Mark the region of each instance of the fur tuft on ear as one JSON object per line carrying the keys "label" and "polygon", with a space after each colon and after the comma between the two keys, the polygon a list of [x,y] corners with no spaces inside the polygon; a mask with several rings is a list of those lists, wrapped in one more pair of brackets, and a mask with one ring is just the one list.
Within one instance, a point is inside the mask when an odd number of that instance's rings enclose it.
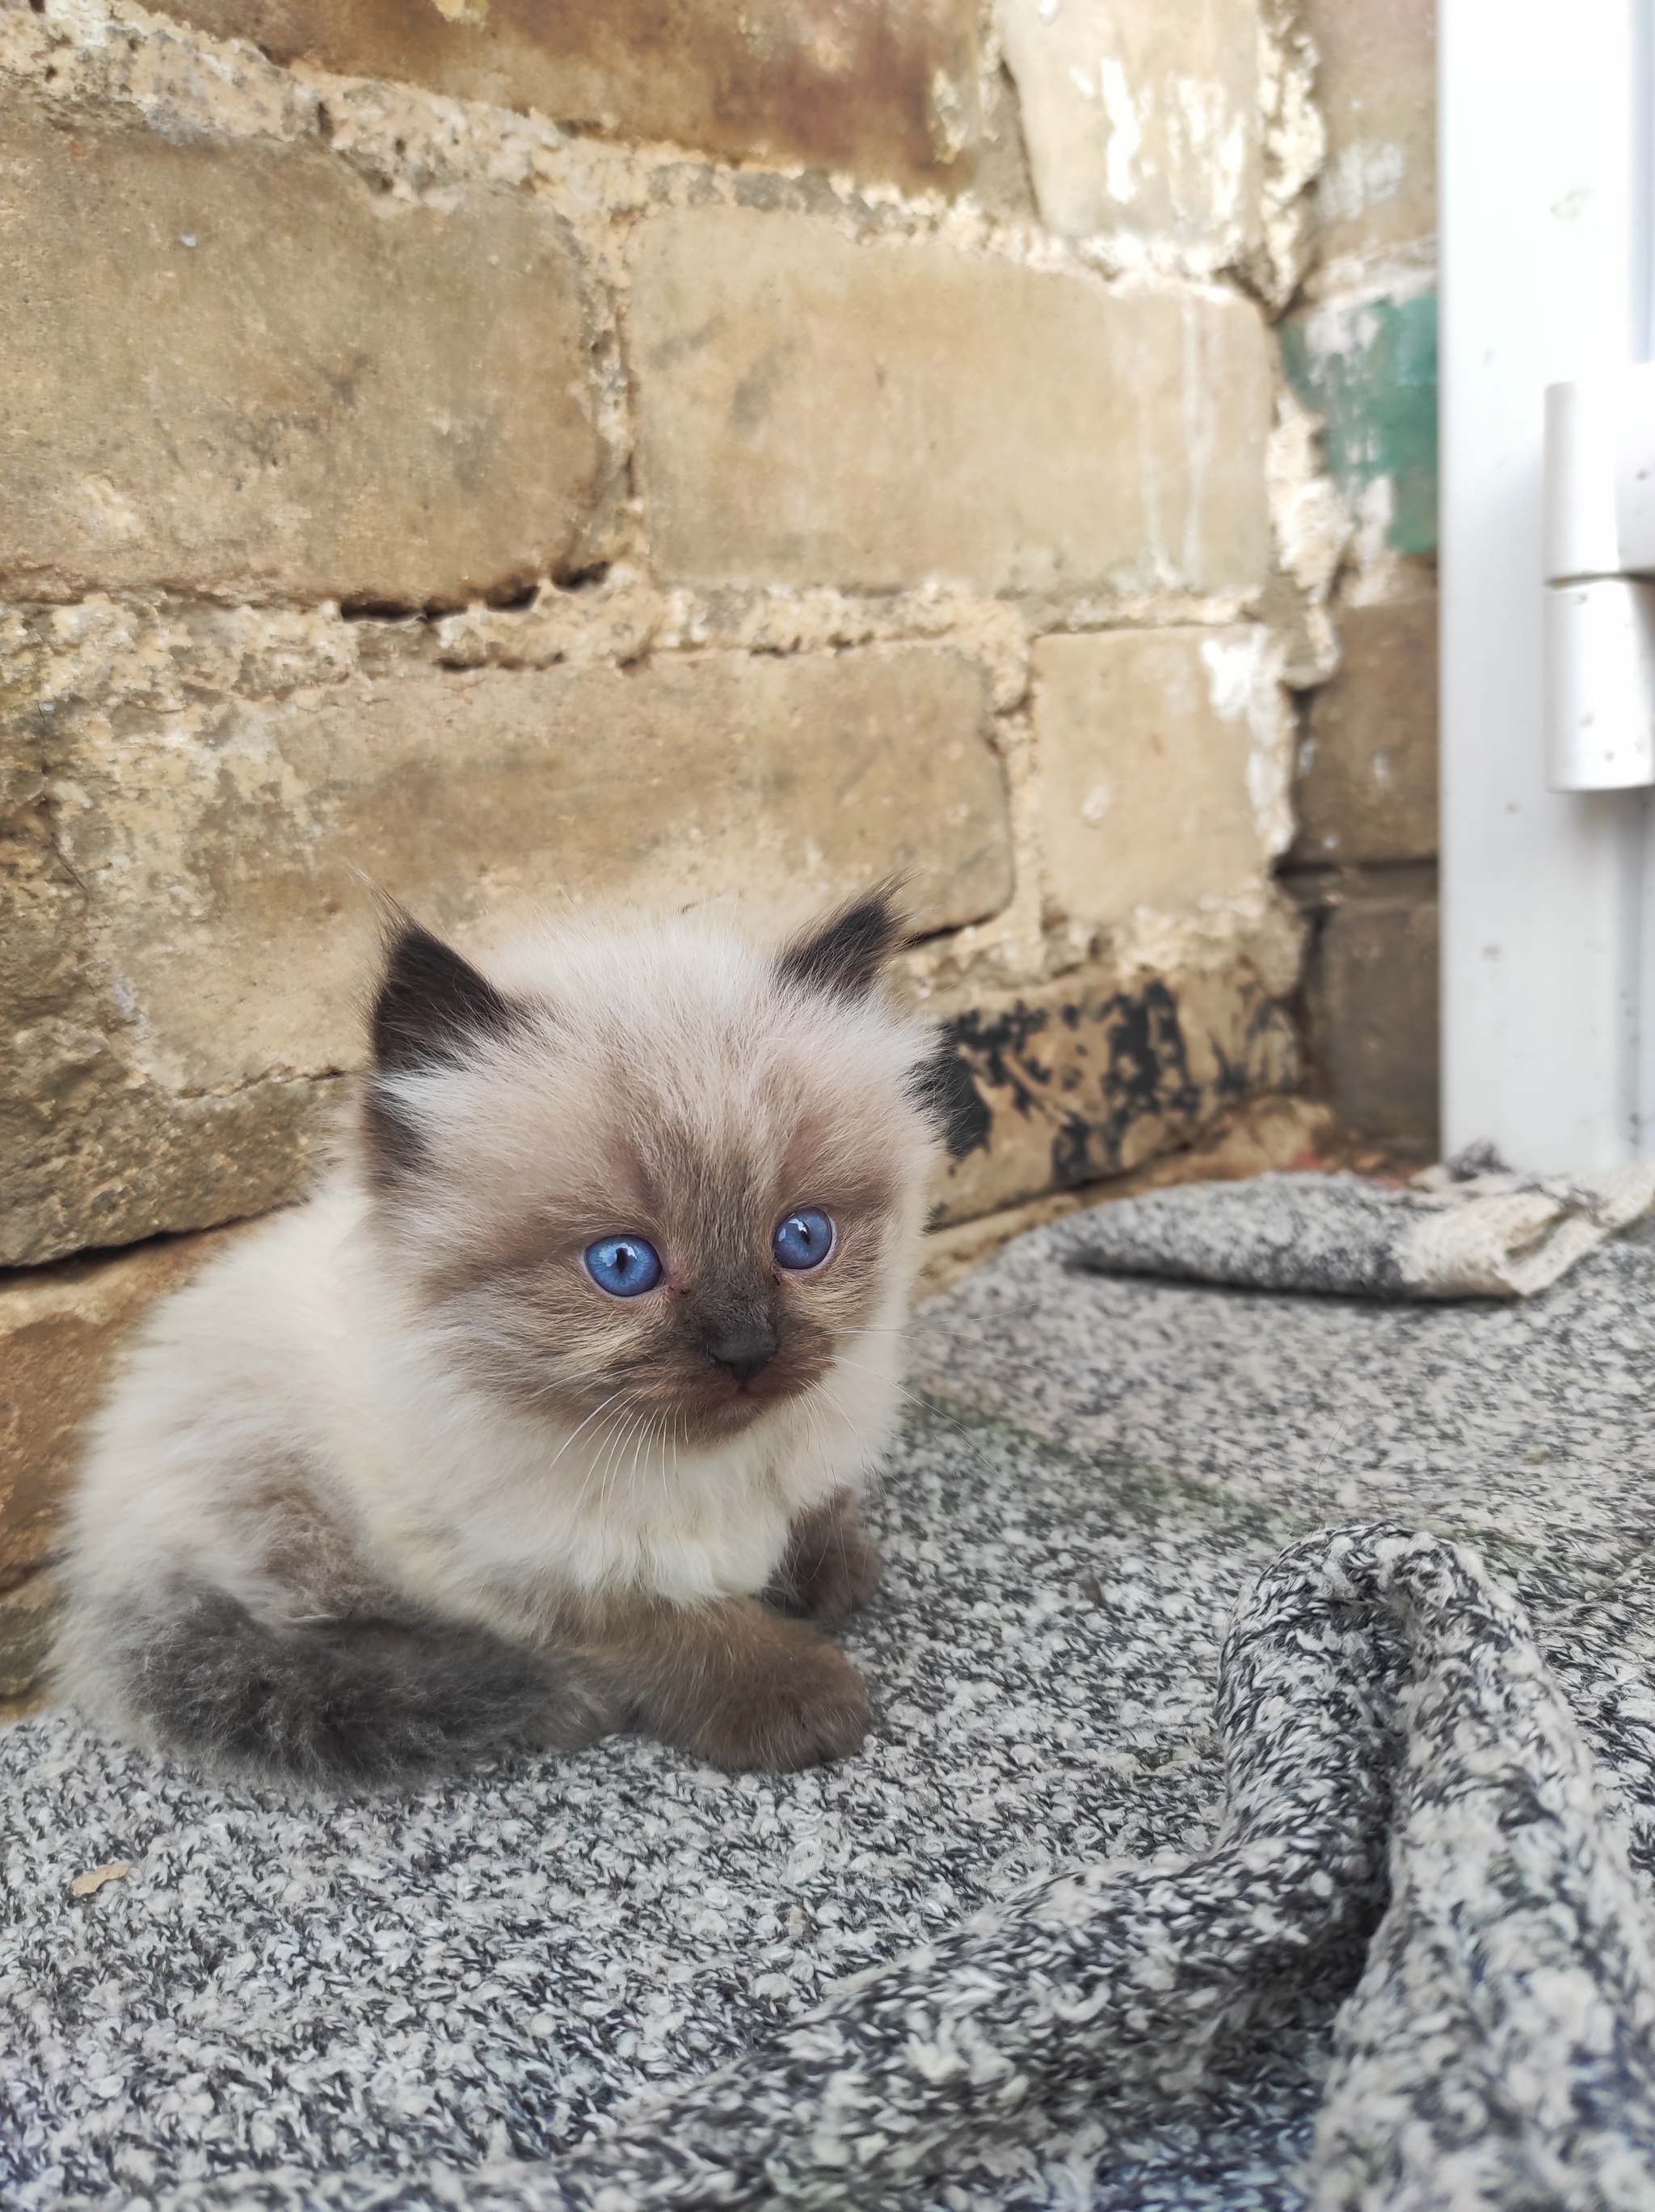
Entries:
{"label": "fur tuft on ear", "polygon": [[903,940],[906,925],[892,885],[882,885],[846,905],[784,949],[777,967],[783,980],[844,997],[860,997],[870,991],[885,961]]}
{"label": "fur tuft on ear", "polygon": [[374,1067],[380,1073],[397,1073],[453,1063],[476,1038],[505,1035],[518,1018],[514,1006],[456,951],[409,918],[400,919],[388,945],[385,970],[373,1007],[372,1039]]}
{"label": "fur tuft on ear", "polygon": [[988,1148],[992,1115],[979,1091],[967,1064],[944,1036],[934,1054],[912,1070],[910,1079],[911,1095],[932,1118],[952,1159],[961,1159],[974,1150]]}

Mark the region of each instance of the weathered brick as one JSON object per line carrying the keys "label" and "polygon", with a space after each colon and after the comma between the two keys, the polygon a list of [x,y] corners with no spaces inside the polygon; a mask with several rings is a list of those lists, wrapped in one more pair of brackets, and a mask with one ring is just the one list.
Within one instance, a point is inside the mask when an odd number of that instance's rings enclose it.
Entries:
{"label": "weathered brick", "polygon": [[1343,1121],[1422,1158],[1436,1158],[1439,1150],[1439,920],[1434,869],[1408,868],[1346,879],[1326,886],[1306,972],[1307,1044],[1312,1079]]}
{"label": "weathered brick", "polygon": [[161,714],[90,698],[42,723],[34,803],[18,809],[15,912],[0,927],[7,987],[23,1014],[10,1097],[0,1102],[0,1255],[15,1263],[252,1212],[294,1194],[324,1127],[339,1072],[359,1064],[361,991],[373,944],[361,869],[470,943],[484,915],[537,900],[615,895],[675,902],[740,892],[761,921],[792,917],[894,872],[909,875],[918,922],[933,930],[991,915],[1010,895],[1011,859],[1006,801],[982,670],[949,647],[879,645],[834,655],[664,657],[627,673],[608,666],[452,672],[391,652],[379,675],[255,700],[226,696]]}
{"label": "weathered brick", "polygon": [[1261,879],[1269,869],[1276,794],[1285,783],[1287,735],[1264,631],[1240,626],[1046,636],[1035,645],[1034,661],[1040,829],[1051,896],[1066,915],[1102,921],[1118,921],[1139,905],[1175,910]]}
{"label": "weathered brick", "polygon": [[60,1576],[52,1570],[43,1568],[11,1589],[0,1591],[0,1721],[15,1717],[16,1701],[32,1698],[44,1686],[56,1625],[67,1595]]}
{"label": "weathered brick", "polygon": [[999,15],[1008,61],[1016,80],[1034,185],[1043,219],[1056,230],[1071,235],[1095,234],[1196,252],[1213,267],[1239,258],[1260,241],[1264,118],[1260,96],[1258,11],[1254,0],[1165,0],[1165,4],[1123,8],[1107,0],[1003,0]]}
{"label": "weathered brick", "polygon": [[424,605],[486,595],[574,562],[599,467],[576,271],[555,221],[522,197],[481,192],[449,214],[379,197],[343,163],[322,150],[171,140],[142,128],[53,125],[16,98],[0,112],[0,252],[8,303],[0,336],[0,579],[18,592],[70,592],[91,582]]}
{"label": "weathered brick", "polygon": [[1436,228],[1436,0],[1390,0],[1379,9],[1368,0],[1304,0],[1303,15],[1319,53],[1318,95],[1326,122],[1329,149],[1317,192],[1321,228],[1317,255],[1323,264],[1344,257],[1384,252],[1434,238]]}
{"label": "weathered brick", "polygon": [[704,207],[659,214],[641,227],[628,319],[640,424],[639,459],[658,565],[671,579],[709,583],[767,580],[884,590],[943,575],[996,592],[1125,592],[1177,586],[1212,592],[1252,589],[1264,577],[1270,541],[1262,460],[1272,403],[1268,341],[1258,311],[1236,295],[1040,270],[926,240],[854,240],[818,217]]}
{"label": "weathered brick", "polygon": [[1290,1089],[1300,1070],[1296,1035],[1280,1000],[1280,981],[1245,955],[1162,975],[1082,970],[1026,991],[980,999],[955,1012],[947,1026],[955,1049],[972,1073],[981,1108],[978,1144],[946,1173],[938,1195],[937,1218],[944,1223],[968,1219],[1052,1189],[1074,1187],[1132,1168],[1187,1139],[1223,1109],[1256,1093]]}
{"label": "weathered brick", "polygon": [[[0,1591],[9,1590],[55,1555],[61,1543],[61,1510],[75,1462],[79,1429],[105,1389],[123,1342],[155,1298],[178,1287],[239,1232],[230,1231],[195,1237],[166,1240],[118,1257],[78,1261],[21,1276],[0,1274]],[[19,1690],[0,1687],[0,1696],[15,1696]]]}
{"label": "weathered brick", "polygon": [[459,97],[540,112],[558,122],[734,155],[791,159],[919,185],[955,185],[969,178],[977,132],[976,9],[969,0],[701,0],[692,8],[664,0],[607,0],[603,6],[549,6],[546,0],[487,0],[449,6],[434,0],[160,0],[165,12],[223,37],[251,38],[279,62],[308,59],[334,71],[415,82]]}
{"label": "weathered brick", "polygon": [[1349,611],[1339,619],[1343,662],[1334,679],[1311,695],[1306,733],[1300,748],[1294,803],[1300,828],[1290,860],[1296,866],[1386,864],[1432,859],[1438,843],[1437,602],[1434,596]]}

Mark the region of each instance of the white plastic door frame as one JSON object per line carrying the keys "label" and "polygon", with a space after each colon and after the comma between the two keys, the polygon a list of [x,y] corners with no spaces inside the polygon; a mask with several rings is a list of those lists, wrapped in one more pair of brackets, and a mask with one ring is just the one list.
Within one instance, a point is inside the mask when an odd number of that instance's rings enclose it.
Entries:
{"label": "white plastic door frame", "polygon": [[1439,21],[1441,284],[1441,786],[1443,1119],[1445,1150],[1489,1139],[1513,1164],[1542,1169],[1595,1168],[1655,1152],[1655,853],[1648,849],[1654,812],[1643,792],[1555,793],[1546,788],[1543,639],[1543,475],[1545,386],[1650,355],[1652,0],[1442,0]]}

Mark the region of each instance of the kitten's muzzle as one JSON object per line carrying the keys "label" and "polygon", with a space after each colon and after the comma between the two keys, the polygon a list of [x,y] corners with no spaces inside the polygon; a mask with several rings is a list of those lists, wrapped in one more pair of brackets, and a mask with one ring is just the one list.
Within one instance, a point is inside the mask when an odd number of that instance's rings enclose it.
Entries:
{"label": "kitten's muzzle", "polygon": [[740,1386],[750,1382],[771,1363],[778,1349],[778,1336],[767,1320],[747,1321],[710,1333],[703,1339],[703,1347],[708,1360]]}

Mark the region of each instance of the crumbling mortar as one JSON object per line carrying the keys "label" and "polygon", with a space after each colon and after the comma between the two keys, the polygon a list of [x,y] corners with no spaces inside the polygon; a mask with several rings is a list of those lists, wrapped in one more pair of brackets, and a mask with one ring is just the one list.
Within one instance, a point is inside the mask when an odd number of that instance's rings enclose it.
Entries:
{"label": "crumbling mortar", "polygon": [[[641,568],[617,561],[596,586],[543,577],[523,605],[503,607],[479,599],[456,610],[342,610],[336,602],[131,591],[92,591],[70,599],[27,598],[0,607],[0,621],[15,620],[41,632],[47,623],[148,623],[185,652],[224,653],[182,627],[193,618],[238,623],[252,674],[214,686],[247,697],[282,697],[306,682],[340,680],[385,653],[385,641],[398,641],[440,665],[544,666],[580,654],[634,660],[643,650],[718,647],[790,653],[873,642],[956,640],[995,666],[998,707],[1015,705],[1026,678],[1028,645],[1045,635],[1233,625],[1255,617],[1260,592],[1199,598],[1174,591],[1056,599],[1039,595],[991,595],[936,580],[902,591],[868,592],[777,584],[710,587],[656,585]],[[83,659],[54,679],[52,696],[70,696],[87,665]],[[276,672],[282,653],[295,656],[288,674]],[[119,687],[135,699],[146,696],[135,680]],[[45,640],[63,661],[65,637]],[[572,641],[589,630],[595,642],[577,648]]]}
{"label": "crumbling mortar", "polygon": [[1324,465],[1320,449],[1323,419],[1302,405],[1278,368],[1275,420],[1266,448],[1265,470],[1275,557],[1272,583],[1265,594],[1284,647],[1283,680],[1295,690],[1327,682],[1339,665],[1340,647],[1330,611],[1331,602],[1356,530],[1356,521]]}
{"label": "crumbling mortar", "polygon": [[1263,0],[1259,17],[1259,77],[1264,119],[1264,175],[1262,192],[1263,246],[1258,258],[1246,275],[1272,318],[1282,314],[1299,289],[1311,260],[1315,222],[1313,185],[1326,160],[1326,125],[1315,100],[1318,52],[1304,24],[1299,0]]}
{"label": "crumbling mortar", "polygon": [[617,562],[597,584],[573,589],[545,579],[526,605],[506,609],[477,602],[453,613],[344,614],[333,601],[305,607],[146,592],[92,593],[72,602],[24,600],[0,611],[29,658],[27,670],[7,686],[17,708],[118,700],[159,714],[182,713],[193,692],[257,701],[431,666],[455,670],[635,664],[647,655],[715,650],[792,656],[877,644],[949,644],[988,670],[997,713],[1014,709],[1027,696],[1031,646],[1040,635],[1179,627],[1225,628],[1246,618],[1251,602],[1235,596],[1202,600],[1175,593],[1068,604],[997,597],[936,583],[904,592],[859,595],[828,587],[730,586],[706,591],[658,586],[637,568]]}
{"label": "crumbling mortar", "polygon": [[1256,611],[1261,592],[1254,590],[1203,597],[1173,589],[1122,593],[1113,597],[1091,592],[1064,601],[1041,595],[1011,598],[1006,603],[1015,606],[1033,635],[1184,627],[1222,627],[1251,618]]}

